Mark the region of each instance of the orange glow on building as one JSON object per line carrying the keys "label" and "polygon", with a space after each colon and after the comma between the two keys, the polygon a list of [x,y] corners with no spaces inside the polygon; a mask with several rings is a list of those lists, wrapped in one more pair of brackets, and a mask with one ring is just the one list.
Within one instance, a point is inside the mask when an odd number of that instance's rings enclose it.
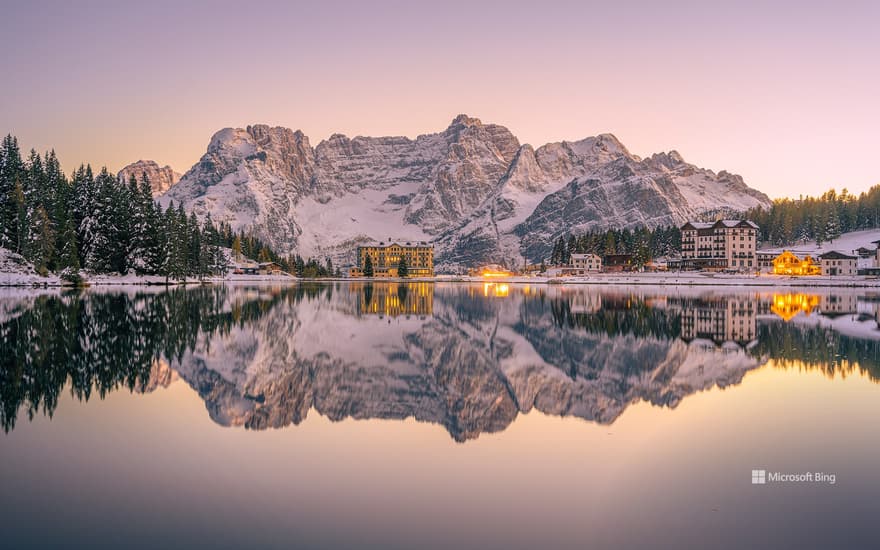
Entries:
{"label": "orange glow on building", "polygon": [[807,255],[802,259],[798,258],[796,255],[789,251],[785,251],[773,260],[773,273],[777,275],[800,276],[814,276],[820,274],[820,266],[814,262],[811,256]]}
{"label": "orange glow on building", "polygon": [[505,277],[509,277],[513,275],[513,273],[504,269],[499,266],[487,266],[480,269],[479,274],[481,277],[488,278]]}

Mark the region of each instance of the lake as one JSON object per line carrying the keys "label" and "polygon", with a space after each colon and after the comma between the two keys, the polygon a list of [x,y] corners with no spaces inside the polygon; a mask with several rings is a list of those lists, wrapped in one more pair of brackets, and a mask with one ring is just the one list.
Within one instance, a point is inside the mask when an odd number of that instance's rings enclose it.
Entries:
{"label": "lake", "polygon": [[857,548],[875,545],[880,473],[880,293],[869,289],[796,291],[547,285],[352,282],[182,288],[106,287],[79,292],[0,288],[0,420],[0,500],[3,547],[428,548]]}

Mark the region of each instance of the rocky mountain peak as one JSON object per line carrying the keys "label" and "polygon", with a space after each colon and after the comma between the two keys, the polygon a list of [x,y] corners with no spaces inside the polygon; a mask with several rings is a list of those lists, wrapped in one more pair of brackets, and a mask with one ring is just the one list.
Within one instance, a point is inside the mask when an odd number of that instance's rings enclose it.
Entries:
{"label": "rocky mountain peak", "polygon": [[651,161],[663,166],[668,169],[674,169],[686,163],[682,156],[675,149],[668,152],[655,153],[650,157]]}
{"label": "rocky mountain peak", "polygon": [[158,163],[152,160],[140,160],[126,166],[116,175],[119,179],[127,182],[133,176],[140,182],[141,178],[146,175],[150,182],[153,197],[156,197],[163,194],[181,179],[181,174],[177,173],[168,165],[160,167]]}
{"label": "rocky mountain peak", "polygon": [[465,114],[458,114],[453,120],[449,126],[450,129],[456,127],[464,127],[481,126],[482,124],[481,120],[477,118],[472,118]]}

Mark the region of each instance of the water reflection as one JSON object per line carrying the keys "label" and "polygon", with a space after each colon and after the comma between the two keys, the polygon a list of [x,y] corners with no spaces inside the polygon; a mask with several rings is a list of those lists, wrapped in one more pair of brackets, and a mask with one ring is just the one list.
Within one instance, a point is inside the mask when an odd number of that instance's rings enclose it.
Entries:
{"label": "water reflection", "polygon": [[711,387],[738,384],[746,373],[772,359],[784,366],[796,362],[832,375],[856,370],[880,380],[880,302],[873,296],[849,292],[818,294],[731,293],[676,290],[668,294],[628,289],[406,283],[338,283],[272,287],[205,287],[159,291],[141,290],[9,296],[1,299],[0,397],[4,430],[11,430],[22,415],[52,414],[66,386],[81,401],[121,388],[146,393],[180,379],[200,394],[212,419],[220,425],[262,429],[301,423],[312,408],[331,419],[414,418],[444,426],[458,442],[507,428],[520,413],[532,410],[610,424],[631,404],[640,400],[673,408],[686,396]]}
{"label": "water reflection", "polygon": [[396,317],[402,315],[415,315],[423,317],[432,313],[433,309],[434,285],[426,282],[408,283],[380,283],[380,284],[356,282],[349,285],[349,290],[359,294],[358,310],[360,314]]}

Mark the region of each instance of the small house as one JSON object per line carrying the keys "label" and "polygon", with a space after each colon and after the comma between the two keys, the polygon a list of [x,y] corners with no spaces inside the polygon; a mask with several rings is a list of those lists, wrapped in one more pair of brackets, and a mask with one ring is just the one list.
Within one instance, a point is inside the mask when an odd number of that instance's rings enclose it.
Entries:
{"label": "small house", "polygon": [[819,256],[821,274],[825,276],[853,276],[857,274],[858,268],[858,256],[849,255],[836,251],[829,251]]}
{"label": "small house", "polygon": [[633,271],[635,268],[632,254],[607,254],[604,258],[604,271],[609,272],[616,272]]}
{"label": "small house", "polygon": [[603,268],[603,262],[601,257],[595,254],[590,253],[584,254],[572,253],[570,262],[574,275],[585,275],[591,272],[601,272]]}

